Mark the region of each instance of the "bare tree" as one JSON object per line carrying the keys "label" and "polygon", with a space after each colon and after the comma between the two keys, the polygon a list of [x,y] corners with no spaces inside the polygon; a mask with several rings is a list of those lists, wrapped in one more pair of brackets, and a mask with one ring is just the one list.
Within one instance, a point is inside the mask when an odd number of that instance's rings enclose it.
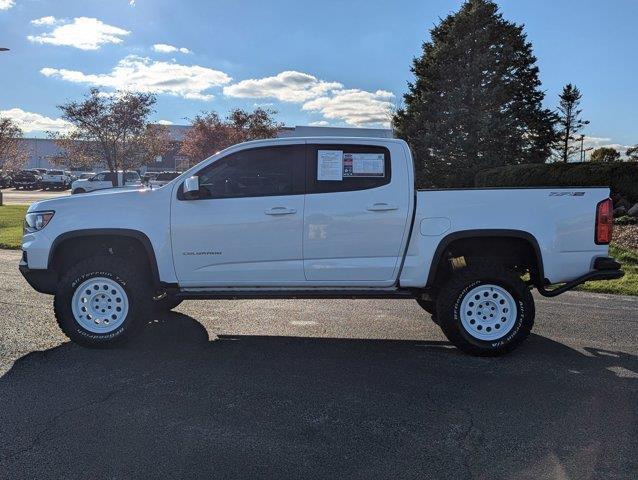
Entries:
{"label": "bare tree", "polygon": [[[98,89],[91,89],[83,100],[68,102],[58,107],[62,112],[62,117],[73,125],[73,129],[65,133],[49,133],[62,152],[51,160],[75,168],[84,168],[105,165],[112,173],[120,170],[133,169],[153,162],[157,156],[165,153],[171,146],[167,127],[148,123],[148,118],[152,112],[156,99],[154,95],[145,93],[120,92],[109,96],[102,95]],[[118,175],[113,175],[114,187]]]}
{"label": "bare tree", "polygon": [[17,124],[11,118],[0,118],[0,169],[7,171],[18,170],[24,167],[28,156],[28,152],[22,139],[23,133]]}

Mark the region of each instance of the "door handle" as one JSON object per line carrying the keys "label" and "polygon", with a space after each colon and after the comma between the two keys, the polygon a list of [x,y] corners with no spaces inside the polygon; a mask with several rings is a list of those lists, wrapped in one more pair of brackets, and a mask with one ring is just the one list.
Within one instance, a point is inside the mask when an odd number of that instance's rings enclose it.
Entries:
{"label": "door handle", "polygon": [[398,210],[399,207],[397,205],[385,203],[386,202],[379,202],[368,206],[367,209],[369,211],[383,211]]}
{"label": "door handle", "polygon": [[283,215],[294,214],[296,213],[296,209],[292,208],[280,207],[274,207],[269,209],[264,212],[267,215]]}

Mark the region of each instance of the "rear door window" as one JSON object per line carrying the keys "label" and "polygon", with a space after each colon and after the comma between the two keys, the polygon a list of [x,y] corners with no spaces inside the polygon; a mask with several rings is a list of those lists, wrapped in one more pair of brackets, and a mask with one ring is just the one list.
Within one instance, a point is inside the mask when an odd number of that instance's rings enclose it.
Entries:
{"label": "rear door window", "polygon": [[362,190],[375,188],[391,183],[391,165],[390,152],[386,147],[365,145],[339,144],[308,144],[307,149],[307,194]]}

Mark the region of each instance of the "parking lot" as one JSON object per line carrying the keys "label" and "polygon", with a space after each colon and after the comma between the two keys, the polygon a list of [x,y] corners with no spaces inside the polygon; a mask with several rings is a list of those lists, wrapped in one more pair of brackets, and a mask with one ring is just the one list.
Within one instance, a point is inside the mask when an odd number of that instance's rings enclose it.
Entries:
{"label": "parking lot", "polygon": [[157,317],[150,315],[142,335],[123,347],[110,350],[86,350],[69,343],[58,330],[53,317],[51,298],[32,291],[17,271],[19,251],[0,251],[0,442],[0,478],[344,478],[636,478],[638,442],[636,410],[638,403],[638,299],[571,292],[553,300],[539,298],[535,333],[524,346],[509,356],[495,359],[469,357],[452,348],[416,302],[402,300],[312,301],[219,301],[185,302],[173,313]]}
{"label": "parking lot", "polygon": [[49,190],[45,191],[41,190],[17,190],[13,188],[6,188],[1,190],[4,204],[29,204],[34,202],[56,197],[70,195],[70,190],[52,190],[54,191]]}

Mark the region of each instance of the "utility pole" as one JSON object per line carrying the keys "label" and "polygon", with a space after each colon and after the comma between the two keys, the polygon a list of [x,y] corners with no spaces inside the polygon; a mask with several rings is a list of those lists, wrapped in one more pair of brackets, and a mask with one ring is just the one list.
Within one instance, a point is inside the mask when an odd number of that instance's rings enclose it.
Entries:
{"label": "utility pole", "polygon": [[584,139],[585,135],[581,134],[580,139],[581,143],[580,150],[580,161],[582,164],[585,160],[584,145]]}

